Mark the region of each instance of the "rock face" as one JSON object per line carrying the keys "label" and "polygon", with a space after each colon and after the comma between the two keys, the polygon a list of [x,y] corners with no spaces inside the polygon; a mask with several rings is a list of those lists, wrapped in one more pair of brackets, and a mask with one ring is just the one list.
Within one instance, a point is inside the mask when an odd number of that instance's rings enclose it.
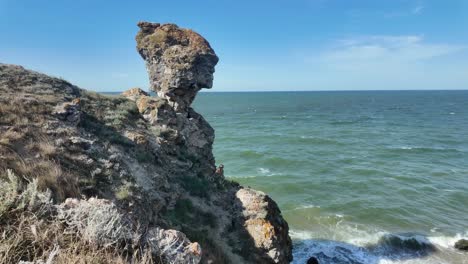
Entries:
{"label": "rock face", "polygon": [[213,80],[214,66],[218,63],[218,58],[208,42],[198,34],[190,30],[180,28],[174,24],[165,24],[141,22],[137,25],[141,28],[136,37],[138,51],[146,63],[150,79],[151,89],[157,93],[159,97],[168,99],[173,102],[176,110],[180,109],[184,109],[191,104],[194,99],[197,92],[203,88],[211,88],[213,84]]}
{"label": "rock face", "polygon": [[[286,263],[292,260],[290,253],[292,243],[288,235],[288,230],[289,230],[287,222],[280,216],[281,212],[275,202],[269,197],[263,193],[249,188],[242,188],[237,191],[236,196],[241,204],[242,216],[244,219],[244,226],[249,235],[253,238],[256,247],[264,253],[262,257],[264,260],[272,259],[279,263]],[[262,262],[260,258],[257,262]]]}
{"label": "rock face", "polygon": [[65,81],[27,70],[19,66],[0,64],[0,173],[9,169],[26,179],[35,178],[42,190],[49,189],[58,209],[57,218],[66,225],[65,230],[76,233],[89,242],[100,247],[125,245],[123,249],[132,257],[132,250],[146,248],[156,260],[171,263],[289,263],[292,259],[292,247],[288,232],[288,226],[275,202],[265,194],[225,180],[221,169],[217,172],[212,150],[214,130],[205,119],[192,108],[191,104],[200,89],[212,87],[214,67],[218,59],[208,42],[197,33],[174,25],[140,22],[137,37],[137,49],[146,62],[152,89],[159,95],[155,98],[138,88],[133,88],[119,96],[106,96],[83,90]]}

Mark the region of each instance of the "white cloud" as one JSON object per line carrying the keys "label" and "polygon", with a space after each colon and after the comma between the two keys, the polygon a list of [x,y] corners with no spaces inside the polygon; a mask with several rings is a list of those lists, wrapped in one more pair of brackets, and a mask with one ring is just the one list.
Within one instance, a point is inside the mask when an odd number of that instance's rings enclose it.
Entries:
{"label": "white cloud", "polygon": [[368,36],[339,40],[335,46],[320,55],[321,60],[331,66],[342,68],[357,67],[373,67],[381,65],[386,65],[386,67],[418,62],[429,59],[454,53],[463,50],[467,46],[439,43],[427,43],[422,35],[387,36],[389,35],[377,35],[375,36]]}

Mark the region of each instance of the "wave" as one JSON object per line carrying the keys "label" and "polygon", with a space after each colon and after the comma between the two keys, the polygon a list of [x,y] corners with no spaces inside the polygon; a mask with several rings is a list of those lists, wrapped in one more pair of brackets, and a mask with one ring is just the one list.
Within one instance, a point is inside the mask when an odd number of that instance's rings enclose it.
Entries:
{"label": "wave", "polygon": [[375,118],[365,116],[367,117],[361,117],[356,119],[348,120],[338,120],[330,122],[331,125],[348,125],[360,123],[366,122],[371,120]]}
{"label": "wave", "polygon": [[271,172],[271,170],[267,168],[263,168],[261,167],[257,169],[257,172],[262,175],[265,176],[277,176],[282,175],[281,173]]}
{"label": "wave", "polygon": [[261,167],[257,169],[257,173],[254,175],[241,175],[231,176],[228,178],[235,179],[245,179],[250,178],[267,177],[276,176],[280,176],[283,174],[281,173],[273,172],[272,173],[270,169]]}
{"label": "wave", "polygon": [[240,152],[240,156],[243,158],[260,158],[264,156],[265,155],[261,153],[256,151],[251,150],[248,150]]}
{"label": "wave", "polygon": [[[314,238],[314,232],[291,230],[290,234],[294,241],[293,263],[306,263],[310,257],[316,257],[319,263],[338,264],[350,263],[353,264],[364,264],[417,263],[435,263],[439,264],[462,263],[468,255],[454,250],[453,246],[456,241],[464,237],[460,233],[453,237],[443,236],[425,236],[421,234],[408,233],[396,234],[385,232],[366,232],[354,230],[354,234],[348,233],[349,237],[343,241],[325,239],[321,238]],[[356,232],[360,232],[361,237],[355,237]],[[351,231],[345,229],[339,230],[347,232]]]}
{"label": "wave", "polygon": [[302,205],[294,208],[293,210],[301,210],[314,208],[318,208],[322,207],[318,205],[309,204],[307,205]]}
{"label": "wave", "polygon": [[453,148],[447,148],[431,147],[427,147],[409,146],[400,146],[396,147],[391,147],[387,148],[391,151],[400,152],[410,151],[409,152],[421,153],[434,152],[462,152],[461,150]]}
{"label": "wave", "polygon": [[[304,143],[304,142],[317,144],[332,145],[344,145],[345,143],[332,139],[328,138],[317,137],[313,136],[308,136],[304,135],[299,137],[300,140],[298,141]],[[290,141],[295,141],[293,140],[287,140]]]}

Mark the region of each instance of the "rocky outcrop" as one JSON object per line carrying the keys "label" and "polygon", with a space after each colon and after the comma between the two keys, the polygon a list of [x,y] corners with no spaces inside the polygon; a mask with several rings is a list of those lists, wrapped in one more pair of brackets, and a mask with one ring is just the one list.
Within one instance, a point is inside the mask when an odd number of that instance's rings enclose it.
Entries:
{"label": "rocky outcrop", "polygon": [[[249,235],[253,238],[255,245],[263,254],[259,255],[266,261],[271,259],[278,263],[286,263],[292,260],[291,254],[290,250],[292,246],[292,242],[288,235],[289,228],[287,222],[281,217],[281,213],[275,202],[269,197],[263,193],[249,188],[242,188],[237,191],[236,196],[240,202],[241,206],[240,210],[244,219],[244,226]],[[260,258],[257,263],[261,262]]]}
{"label": "rocky outcrop", "polygon": [[141,28],[136,37],[138,51],[145,61],[150,79],[151,89],[157,93],[159,97],[168,99],[174,104],[174,108],[183,110],[191,104],[199,90],[203,88],[212,88],[213,80],[214,66],[218,63],[218,58],[208,42],[198,34],[188,29],[182,29],[174,24],[165,24],[141,22],[137,25]]}
{"label": "rocky outcrop", "polygon": [[136,87],[118,96],[106,96],[83,90],[64,81],[12,65],[0,65],[0,172],[9,168],[26,179],[36,178],[40,189],[49,189],[58,209],[57,217],[64,224],[67,232],[76,234],[99,247],[121,247],[126,256],[132,256],[135,248],[148,250],[155,259],[170,263],[286,263],[292,260],[291,241],[288,235],[288,226],[275,202],[265,194],[226,180],[221,169],[217,170],[212,150],[215,134],[208,122],[190,106],[198,91],[212,86],[214,67],[219,60],[208,42],[197,33],[174,25],[140,22],[136,48],[147,64],[151,87],[159,96],[154,97]]}
{"label": "rocky outcrop", "polygon": [[[199,174],[214,182],[221,182],[225,179],[218,179],[212,154],[212,146],[214,138],[214,131],[205,120],[190,107],[198,91],[202,88],[212,88],[214,67],[219,60],[208,42],[198,34],[190,30],[182,29],[173,24],[165,24],[141,22],[138,25],[141,29],[136,38],[138,51],[145,61],[150,78],[151,89],[158,93],[159,99],[151,99],[144,95],[136,99],[140,112],[153,124],[165,124],[165,128],[171,130],[173,135],[178,135],[171,138],[174,142],[183,142],[188,154],[204,164],[200,167]],[[256,248],[248,258],[258,263],[263,262],[285,263],[291,261],[291,241],[288,235],[288,226],[282,217],[279,209],[274,201],[264,194],[250,189],[239,188],[236,193],[235,198],[240,206],[231,209],[239,213],[236,220],[243,223],[241,229],[246,231]]]}

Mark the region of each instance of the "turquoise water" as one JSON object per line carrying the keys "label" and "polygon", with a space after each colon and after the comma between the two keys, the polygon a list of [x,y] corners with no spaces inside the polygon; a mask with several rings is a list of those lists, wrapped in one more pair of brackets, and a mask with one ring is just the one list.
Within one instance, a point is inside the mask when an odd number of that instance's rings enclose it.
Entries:
{"label": "turquoise water", "polygon": [[468,91],[365,91],[359,92],[280,92],[258,93],[200,93],[193,107],[209,121],[216,131],[214,151],[217,162],[225,164],[225,175],[243,184],[267,192],[279,205],[290,226],[290,234],[294,241],[294,263],[304,263],[309,256],[316,256],[324,263],[468,263],[468,256],[454,250],[452,245],[457,239],[468,236]]}

